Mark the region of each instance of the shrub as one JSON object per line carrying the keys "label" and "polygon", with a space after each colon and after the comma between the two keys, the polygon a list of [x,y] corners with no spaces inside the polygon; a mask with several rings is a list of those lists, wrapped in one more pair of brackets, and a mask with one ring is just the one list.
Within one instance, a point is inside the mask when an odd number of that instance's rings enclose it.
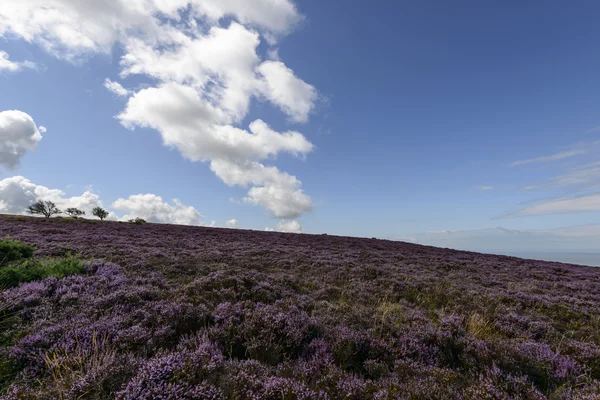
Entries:
{"label": "shrub", "polygon": [[0,286],[8,288],[18,286],[20,283],[41,280],[47,277],[52,277],[61,278],[72,275],[84,273],[86,269],[85,263],[77,257],[69,255],[67,257],[56,259],[36,260],[28,259],[22,263],[9,265],[0,269]]}
{"label": "shrub", "polygon": [[7,238],[0,241],[0,266],[6,263],[20,260],[29,258],[33,256],[35,250],[35,246],[27,245],[22,243],[17,240]]}
{"label": "shrub", "polygon": [[138,217],[137,218],[128,220],[128,222],[140,225],[148,222],[143,219]]}

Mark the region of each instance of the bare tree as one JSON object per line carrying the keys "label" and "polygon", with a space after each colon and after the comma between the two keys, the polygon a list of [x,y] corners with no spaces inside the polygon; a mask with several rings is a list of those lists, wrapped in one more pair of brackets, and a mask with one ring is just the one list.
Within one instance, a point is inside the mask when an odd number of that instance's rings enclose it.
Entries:
{"label": "bare tree", "polygon": [[50,201],[45,201],[39,200],[27,208],[27,212],[34,215],[42,215],[46,217],[46,218],[50,218],[51,216],[56,215],[62,213],[62,211],[58,209],[54,203]]}
{"label": "bare tree", "polygon": [[92,216],[93,215],[103,220],[109,215],[108,211],[100,207],[95,207],[92,212]]}
{"label": "bare tree", "polygon": [[75,219],[76,219],[82,215],[85,215],[85,211],[80,210],[76,208],[69,208],[65,210],[66,214]]}

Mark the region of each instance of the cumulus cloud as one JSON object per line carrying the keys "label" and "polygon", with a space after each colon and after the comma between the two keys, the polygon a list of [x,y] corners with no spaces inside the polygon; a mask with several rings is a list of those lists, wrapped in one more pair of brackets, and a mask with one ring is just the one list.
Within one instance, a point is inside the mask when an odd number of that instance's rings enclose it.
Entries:
{"label": "cumulus cloud", "polygon": [[210,163],[210,167],[227,185],[238,185],[249,189],[244,202],[264,206],[277,218],[294,218],[312,209],[311,197],[303,193],[300,180],[265,163],[285,152],[302,158],[314,148],[305,136],[296,131],[278,132],[261,120],[252,121],[247,128],[239,125],[247,118],[252,99],[265,99],[295,122],[306,122],[314,109],[318,94],[314,87],[300,79],[291,68],[279,60],[265,60],[259,49],[264,39],[273,45],[277,38],[290,32],[303,19],[292,0],[149,0],[139,1],[115,0],[110,2],[86,0],[7,0],[0,10],[0,35],[12,35],[40,45],[55,56],[73,61],[84,60],[88,54],[108,53],[117,42],[123,51],[120,61],[122,78],[135,75],[147,78],[151,85],[135,91],[130,91],[108,78],[103,85],[119,96],[130,96],[124,110],[117,117],[126,128],[148,127],[159,131],[165,145],[177,149],[186,159]]}
{"label": "cumulus cloud", "polygon": [[265,231],[270,232],[274,232],[295,233],[303,233],[304,231],[300,223],[295,220],[282,220],[277,223],[276,228],[266,227]]}
{"label": "cumulus cloud", "polygon": [[239,223],[237,219],[232,219],[226,222],[226,226],[230,228],[237,228],[239,225]]}
{"label": "cumulus cloud", "polygon": [[312,209],[312,200],[301,190],[301,182],[295,177],[280,171],[276,168],[263,165],[261,161],[283,152],[302,157],[313,150],[313,145],[300,133],[293,131],[281,133],[274,131],[263,120],[257,120],[251,123],[248,131],[228,125],[220,125],[219,122],[228,118],[226,113],[201,98],[197,91],[191,87],[175,83],[167,83],[160,87],[145,89],[137,93],[130,99],[124,112],[117,117],[126,126],[130,128],[137,126],[154,128],[161,133],[165,145],[178,149],[183,156],[193,161],[210,161],[211,170],[228,185],[245,187],[258,185],[250,189],[245,200],[248,204],[262,205],[278,218],[294,218]]}
{"label": "cumulus cloud", "polygon": [[550,201],[534,205],[523,209],[515,213],[507,215],[506,218],[513,217],[528,216],[554,214],[560,214],[581,212],[600,211],[600,193],[585,195],[577,197]]}
{"label": "cumulus cloud", "polygon": [[130,219],[141,218],[150,222],[186,225],[202,225],[202,215],[193,206],[185,206],[181,201],[174,199],[171,204],[163,201],[162,197],[152,194],[130,195],[128,199],[120,198],[112,204],[112,208],[128,213],[119,219],[126,221]]}
{"label": "cumulus cloud", "polygon": [[[98,195],[88,191],[79,196],[67,197],[64,192],[58,189],[51,189],[44,186],[35,184],[22,176],[14,176],[0,181],[0,213],[11,214],[26,214],[26,208],[33,203],[39,200],[51,201],[55,203],[59,209],[63,210],[67,208],[74,207],[86,212],[87,216],[91,216],[91,212],[94,207],[103,207]],[[110,217],[114,217],[113,213]]]}
{"label": "cumulus cloud", "polygon": [[303,214],[312,210],[312,201],[310,197],[303,193],[300,189],[294,190],[290,190],[286,187],[268,184],[261,187],[252,187],[244,199],[248,204],[261,205],[271,211],[276,218],[296,218]]}
{"label": "cumulus cloud", "polygon": [[[26,215],[26,207],[39,200],[51,201],[55,203],[59,209],[64,210],[71,207],[77,208],[86,212],[85,217],[92,218],[92,211],[96,206],[105,208],[99,196],[89,190],[78,196],[68,197],[61,189],[52,189],[34,183],[22,176],[14,176],[0,181],[0,213]],[[171,204],[164,202],[161,197],[153,194],[139,194],[119,199],[112,204],[112,208],[128,212],[120,218],[113,212],[109,212],[109,219],[119,219],[125,221],[138,217],[142,218],[150,222],[189,225],[202,225],[202,215],[193,207],[185,205],[175,198]]]}
{"label": "cumulus cloud", "polygon": [[281,232],[298,233],[302,233],[303,229],[299,223],[295,220],[283,220],[278,223],[276,229]]}
{"label": "cumulus cloud", "polygon": [[290,0],[174,0],[170,1],[158,0],[135,1],[123,0],[106,1],[86,0],[5,0],[0,11],[0,36],[9,34],[20,37],[30,42],[38,43],[54,55],[72,60],[83,55],[102,52],[108,53],[116,42],[134,34],[141,35],[155,41],[169,41],[181,37],[179,30],[163,22],[158,15],[168,18],[178,23],[188,23],[194,26],[195,19],[186,20],[180,11],[189,11],[189,17],[204,19],[216,24],[225,17],[234,17],[242,23],[262,29],[271,37],[287,33],[303,18]]}
{"label": "cumulus cloud", "polygon": [[536,163],[543,163],[561,160],[580,155],[587,153],[587,150],[583,149],[577,150],[571,150],[557,153],[549,156],[545,156],[529,159],[512,162],[510,166],[517,166]]}
{"label": "cumulus cloud", "polygon": [[302,18],[292,1],[287,0],[197,0],[192,3],[198,6],[199,12],[214,20],[218,20],[227,15],[235,15],[243,23],[257,26],[265,28],[269,31],[278,34],[283,34],[289,32]]}
{"label": "cumulus cloud", "polygon": [[298,78],[290,68],[280,61],[265,61],[258,68],[259,73],[263,76],[264,82],[262,93],[275,104],[294,121],[299,122],[308,122],[309,115],[312,111],[317,97],[317,92],[315,88]]}
{"label": "cumulus cloud", "polygon": [[37,145],[42,139],[41,133],[47,130],[43,127],[37,127],[32,117],[22,111],[14,110],[10,110],[0,112],[0,164],[10,169],[16,167],[21,159],[27,151],[36,149]]}
{"label": "cumulus cloud", "polygon": [[121,97],[125,97],[129,95],[129,91],[126,89],[118,82],[113,81],[108,78],[104,81],[104,87],[111,92],[116,95]]}

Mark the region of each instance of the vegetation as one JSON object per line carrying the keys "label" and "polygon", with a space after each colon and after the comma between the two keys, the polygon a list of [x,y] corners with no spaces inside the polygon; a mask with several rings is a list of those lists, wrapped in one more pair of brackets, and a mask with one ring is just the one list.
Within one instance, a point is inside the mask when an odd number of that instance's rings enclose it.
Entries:
{"label": "vegetation", "polygon": [[92,212],[92,216],[93,215],[97,217],[101,219],[99,220],[103,220],[108,217],[109,214],[108,211],[100,207],[95,207]]}
{"label": "vegetation", "polygon": [[17,240],[7,238],[0,241],[0,288],[6,289],[17,286],[21,283],[39,280],[49,277],[62,278],[70,275],[84,273],[85,271],[85,265],[83,261],[77,257],[70,255],[59,258],[50,258],[38,259],[34,258],[35,247],[30,245],[24,244]]}
{"label": "vegetation", "polygon": [[132,223],[140,225],[143,224],[147,223],[144,219],[137,217],[138,218],[128,220],[129,223]]}
{"label": "vegetation", "polygon": [[0,294],[0,302],[14,318],[2,330],[0,359],[9,371],[0,385],[7,399],[131,399],[306,400],[310,399],[511,400],[600,400],[600,269],[449,250],[398,242],[319,235],[301,235],[158,225],[62,223],[58,220],[0,218],[0,233],[37,245],[36,257],[63,256],[69,252],[100,260],[89,264],[83,274],[24,283]]}
{"label": "vegetation", "polygon": [[62,213],[62,211],[58,209],[54,203],[50,201],[45,201],[39,200],[33,204],[28,207],[26,211],[33,215],[42,215],[48,218],[52,217],[53,215],[57,215]]}
{"label": "vegetation", "polygon": [[19,263],[14,263],[0,268],[0,287],[9,288],[17,286],[21,283],[41,280],[47,277],[63,278],[67,276],[84,273],[86,269],[84,262],[77,257],[69,255],[65,257],[54,259],[45,259],[41,260],[31,259],[26,259]]}
{"label": "vegetation", "polygon": [[16,240],[11,239],[8,237],[3,240],[0,240],[0,266],[6,265],[11,262],[26,259],[32,257],[35,251],[35,247],[30,245],[24,244]]}
{"label": "vegetation", "polygon": [[80,210],[76,208],[67,208],[65,211],[66,214],[75,219],[83,215],[85,215],[85,211]]}

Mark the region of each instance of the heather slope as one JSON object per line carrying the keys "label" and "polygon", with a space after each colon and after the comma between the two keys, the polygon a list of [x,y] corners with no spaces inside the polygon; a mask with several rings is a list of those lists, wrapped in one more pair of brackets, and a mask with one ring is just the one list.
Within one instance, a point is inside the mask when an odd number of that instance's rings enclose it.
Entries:
{"label": "heather slope", "polygon": [[5,291],[0,297],[10,317],[2,327],[5,398],[62,398],[177,399],[211,398],[218,399],[399,399],[598,399],[600,395],[600,269],[449,250],[397,242],[318,235],[300,235],[193,227],[0,216],[0,235],[37,245],[37,256],[63,256],[72,252],[91,262],[84,274],[60,279],[48,278]]}

